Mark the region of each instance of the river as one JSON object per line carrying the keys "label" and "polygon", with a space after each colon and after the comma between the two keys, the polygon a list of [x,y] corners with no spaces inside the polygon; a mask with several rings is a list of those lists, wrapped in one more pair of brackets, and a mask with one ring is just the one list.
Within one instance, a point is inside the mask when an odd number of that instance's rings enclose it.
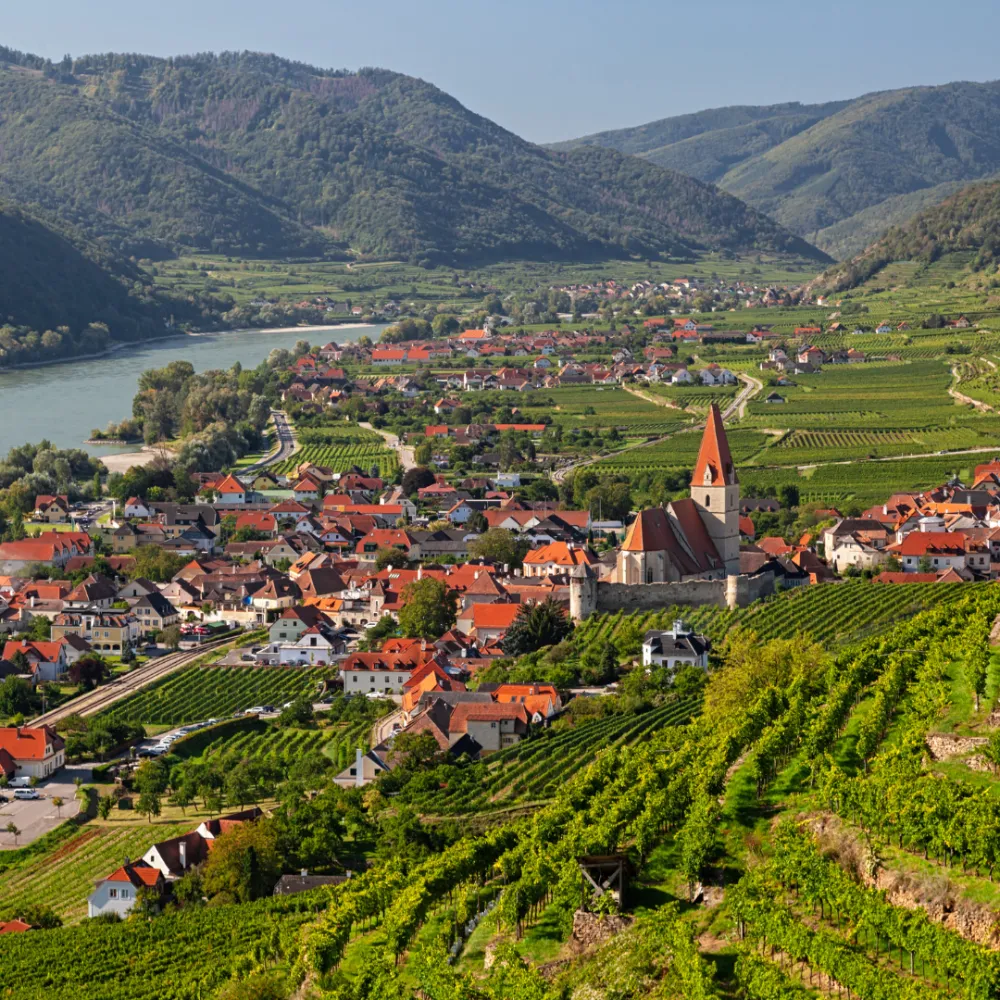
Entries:
{"label": "river", "polygon": [[307,339],[313,344],[353,342],[366,334],[376,341],[386,324],[360,325],[318,330],[301,329],[288,331],[244,330],[172,337],[141,345],[125,347],[104,357],[62,362],[51,365],[0,372],[0,400],[3,414],[0,423],[0,458],[12,447],[46,438],[61,447],[84,447],[95,456],[133,450],[83,444],[93,428],[105,428],[109,422],[129,417],[140,374],[146,369],[162,367],[174,360],[189,360],[197,371],[230,368],[237,360],[246,368],[256,367],[275,348],[291,349],[298,340]]}

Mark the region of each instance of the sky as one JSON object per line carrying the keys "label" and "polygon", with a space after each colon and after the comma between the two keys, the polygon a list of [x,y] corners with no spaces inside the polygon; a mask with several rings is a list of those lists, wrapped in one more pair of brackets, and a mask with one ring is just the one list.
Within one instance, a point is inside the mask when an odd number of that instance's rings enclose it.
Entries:
{"label": "sky", "polygon": [[196,52],[246,49],[269,52],[329,69],[378,66],[423,77],[474,110],[534,142],[548,142],[723,105],[829,101],[896,87],[1000,78],[1000,5],[994,0],[953,0],[944,7],[934,0],[846,0],[821,6],[810,0],[720,0],[679,4],[670,0],[378,0],[282,0],[171,0],[167,3],[144,0],[41,0],[6,3],[0,13],[0,44],[52,58],[96,52],[129,51],[164,56]]}

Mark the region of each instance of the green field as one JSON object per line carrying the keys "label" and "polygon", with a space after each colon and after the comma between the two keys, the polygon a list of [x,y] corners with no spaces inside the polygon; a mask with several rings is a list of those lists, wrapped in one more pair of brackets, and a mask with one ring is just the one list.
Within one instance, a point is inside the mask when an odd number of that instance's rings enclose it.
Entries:
{"label": "green field", "polygon": [[183,669],[116,704],[101,715],[132,723],[156,725],[178,726],[215,717],[220,718],[259,704],[273,704],[277,706],[301,696],[315,694],[322,690],[323,682],[335,675],[334,669],[322,667],[229,667],[216,666]]}

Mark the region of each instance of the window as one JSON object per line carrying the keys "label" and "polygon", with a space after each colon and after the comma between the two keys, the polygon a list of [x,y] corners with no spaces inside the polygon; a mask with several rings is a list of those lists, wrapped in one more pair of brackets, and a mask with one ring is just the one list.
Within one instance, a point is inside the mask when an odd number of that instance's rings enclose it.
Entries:
{"label": "window", "polygon": [[118,899],[118,888],[110,888],[108,893],[109,899]]}
{"label": "window", "polygon": [[130,891],[127,889],[121,889],[121,899],[130,899]]}
{"label": "window", "polygon": [[710,507],[711,503],[711,499],[710,495],[706,495],[705,500],[705,505],[706,507]]}
{"label": "window", "polygon": [[350,768],[349,773],[352,777],[356,776],[356,769],[357,768],[354,767]]}

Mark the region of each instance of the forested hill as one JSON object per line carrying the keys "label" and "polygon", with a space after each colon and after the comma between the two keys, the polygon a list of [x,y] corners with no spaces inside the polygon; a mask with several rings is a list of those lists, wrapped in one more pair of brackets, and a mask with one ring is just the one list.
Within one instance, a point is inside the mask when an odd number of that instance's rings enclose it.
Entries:
{"label": "forested hill", "polygon": [[896,261],[915,261],[928,264],[949,253],[970,251],[975,255],[968,266],[975,271],[996,266],[1000,259],[1000,182],[986,182],[968,186],[942,203],[916,216],[903,225],[895,227],[851,261],[832,267],[816,281],[816,285],[835,290],[845,290],[862,283],[890,263]]}
{"label": "forested hill", "polygon": [[595,145],[638,155],[654,163],[712,182],[773,217],[776,221],[840,259],[857,253],[892,226],[943,200],[968,183],[1000,173],[1000,82],[910,88],[868,95],[849,101],[815,105],[786,104],[767,107],[737,107],[717,109],[590,136],[552,147],[566,149]]}
{"label": "forested hill", "polygon": [[56,64],[3,49],[0,54],[0,144],[0,192],[20,204],[40,206],[126,253],[150,256],[188,247],[262,256],[365,254],[436,262],[525,257],[579,257],[630,253],[686,255],[700,249],[784,251],[823,260],[816,249],[728,194],[653,164],[600,148],[560,154],[540,149],[472,112],[430,84],[386,70],[326,71],[255,53],[161,59],[126,55],[91,56]]}
{"label": "forested hill", "polygon": [[147,278],[129,262],[72,233],[63,233],[16,207],[0,204],[0,267],[4,276],[0,286],[0,367],[24,361],[48,360],[103,349],[111,338],[130,341],[163,330],[162,318],[172,311],[171,305],[152,293]]}

